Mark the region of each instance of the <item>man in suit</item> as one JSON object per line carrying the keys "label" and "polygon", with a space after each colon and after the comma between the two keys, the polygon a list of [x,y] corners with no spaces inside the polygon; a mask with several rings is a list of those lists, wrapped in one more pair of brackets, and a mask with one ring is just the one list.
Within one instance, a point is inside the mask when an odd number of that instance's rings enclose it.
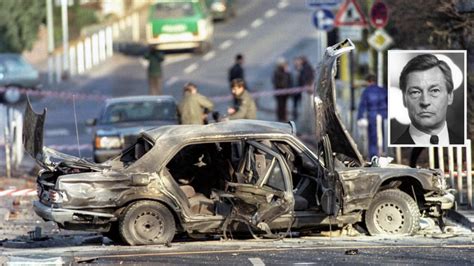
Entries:
{"label": "man in suit", "polygon": [[400,85],[403,95],[403,102],[408,111],[411,124],[393,144],[413,144],[426,146],[431,145],[439,145],[443,146],[451,144],[463,144],[464,140],[449,129],[446,120],[447,107],[453,103],[453,83],[451,70],[447,63],[430,54],[422,54],[415,57],[408,62],[403,69],[400,76]]}

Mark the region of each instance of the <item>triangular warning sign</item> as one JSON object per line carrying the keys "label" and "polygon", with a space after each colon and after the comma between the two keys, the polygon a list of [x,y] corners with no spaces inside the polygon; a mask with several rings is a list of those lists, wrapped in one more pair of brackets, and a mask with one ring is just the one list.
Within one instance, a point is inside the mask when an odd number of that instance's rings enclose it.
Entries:
{"label": "triangular warning sign", "polygon": [[335,26],[354,26],[365,27],[367,26],[367,22],[363,13],[360,7],[355,0],[346,0],[338,11],[336,15],[335,22],[334,21]]}

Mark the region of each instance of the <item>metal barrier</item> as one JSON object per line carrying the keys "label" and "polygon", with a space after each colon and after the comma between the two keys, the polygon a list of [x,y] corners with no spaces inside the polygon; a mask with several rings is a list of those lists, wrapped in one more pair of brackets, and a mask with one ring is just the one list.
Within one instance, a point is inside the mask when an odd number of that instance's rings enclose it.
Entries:
{"label": "metal barrier", "polygon": [[[457,195],[457,199],[460,204],[467,204],[468,208],[473,208],[472,172],[471,140],[467,139],[464,146],[448,147],[443,147],[437,148],[437,156],[435,154],[435,147],[429,147],[429,164],[430,168],[435,168],[435,158],[438,157],[438,162],[439,168],[448,175],[451,187],[456,189]],[[446,159],[445,152],[447,152],[447,161]],[[446,163],[448,165],[446,173]]]}
{"label": "metal barrier", "polygon": [[[62,47],[58,47],[48,59],[48,82],[51,84],[60,83],[63,78],[70,77],[77,75],[84,74],[93,67],[103,62],[114,54],[113,46],[115,41],[129,41],[138,42],[143,34],[141,31],[145,27],[143,14],[146,6],[140,8],[113,22],[102,25],[93,31],[82,36],[78,39],[70,41],[68,51],[64,51]],[[68,61],[68,65],[64,64]]]}
{"label": "metal barrier", "polygon": [[0,105],[0,143],[2,148],[0,152],[0,162],[4,163],[5,174],[8,178],[12,175],[12,170],[17,170],[23,158],[22,132],[23,130],[23,117],[21,112],[13,108]]}

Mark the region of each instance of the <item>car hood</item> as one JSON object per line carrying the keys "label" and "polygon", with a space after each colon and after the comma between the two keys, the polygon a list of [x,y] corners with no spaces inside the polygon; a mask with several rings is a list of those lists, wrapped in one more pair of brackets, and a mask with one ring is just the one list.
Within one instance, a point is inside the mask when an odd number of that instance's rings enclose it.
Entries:
{"label": "car hood", "polygon": [[346,40],[335,45],[328,47],[318,68],[314,85],[313,104],[313,109],[315,113],[315,120],[316,124],[315,131],[317,143],[322,143],[323,136],[328,135],[331,143],[332,151],[346,156],[356,161],[362,166],[364,161],[362,156],[350,134],[346,129],[336,109],[335,93],[335,77],[337,70],[337,58],[344,54],[349,52],[355,48],[354,44],[348,39]]}
{"label": "car hood", "polygon": [[23,123],[24,127],[23,132],[23,144],[26,152],[35,159],[38,164],[45,169],[52,170],[58,165],[61,164],[71,167],[94,170],[94,171],[98,171],[111,167],[107,165],[93,163],[81,158],[62,153],[53,149],[43,146],[44,124],[47,112],[45,107],[42,113],[35,113],[28,98],[26,106]]}
{"label": "car hood", "polygon": [[169,120],[158,120],[156,121],[144,121],[128,122],[109,124],[100,124],[96,126],[96,135],[137,135],[140,133],[149,129],[166,125],[175,125],[179,123],[177,121]]}

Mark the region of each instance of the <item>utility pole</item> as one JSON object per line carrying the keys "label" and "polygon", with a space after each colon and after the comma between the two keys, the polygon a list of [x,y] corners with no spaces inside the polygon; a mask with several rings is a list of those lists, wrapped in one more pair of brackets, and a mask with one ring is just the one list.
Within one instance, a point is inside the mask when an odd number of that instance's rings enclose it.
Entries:
{"label": "utility pole", "polygon": [[53,69],[55,69],[54,64],[54,60],[52,54],[54,50],[54,32],[53,11],[53,7],[52,0],[46,0],[47,10],[47,20],[48,42],[48,83],[51,84],[53,83],[53,79],[54,75],[53,73]]}
{"label": "utility pole", "polygon": [[63,48],[63,73],[66,77],[68,76],[69,68],[69,46],[68,25],[68,0],[62,0],[61,3],[61,12],[62,26]]}

